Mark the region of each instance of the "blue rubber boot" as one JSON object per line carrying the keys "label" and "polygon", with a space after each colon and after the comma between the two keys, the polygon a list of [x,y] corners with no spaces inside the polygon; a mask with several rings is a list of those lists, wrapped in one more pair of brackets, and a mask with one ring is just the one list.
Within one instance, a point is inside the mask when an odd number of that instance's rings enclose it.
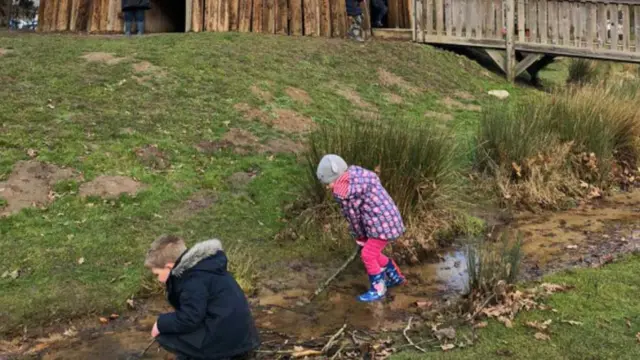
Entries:
{"label": "blue rubber boot", "polygon": [[386,288],[384,276],[384,272],[377,275],[369,275],[371,287],[367,292],[359,296],[358,300],[362,302],[372,302],[377,301],[383,299],[386,293]]}
{"label": "blue rubber boot", "polygon": [[387,289],[392,288],[403,285],[406,281],[406,279],[401,273],[399,268],[395,262],[391,259],[389,259],[389,263],[385,266],[384,272],[386,276],[386,284]]}

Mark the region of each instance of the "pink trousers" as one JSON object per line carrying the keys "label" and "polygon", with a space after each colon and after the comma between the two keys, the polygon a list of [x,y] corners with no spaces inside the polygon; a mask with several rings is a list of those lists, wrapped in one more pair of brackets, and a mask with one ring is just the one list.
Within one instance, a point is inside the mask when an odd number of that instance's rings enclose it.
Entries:
{"label": "pink trousers", "polygon": [[375,239],[368,239],[364,244],[361,253],[361,257],[364,264],[366,270],[369,275],[377,275],[384,271],[385,266],[389,263],[389,258],[382,254],[383,250],[387,244],[387,241],[383,240]]}

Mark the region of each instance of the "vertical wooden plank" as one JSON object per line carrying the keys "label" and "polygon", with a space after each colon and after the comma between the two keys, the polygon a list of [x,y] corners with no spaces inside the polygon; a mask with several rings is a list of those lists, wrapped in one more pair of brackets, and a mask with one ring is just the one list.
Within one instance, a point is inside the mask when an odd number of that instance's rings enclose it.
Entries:
{"label": "vertical wooden plank", "polygon": [[398,2],[401,0],[388,0],[387,24],[388,29],[389,28],[395,28],[399,27],[398,18]]}
{"label": "vertical wooden plank", "polygon": [[609,7],[611,22],[611,50],[618,50],[619,39],[618,23],[619,25],[618,18],[618,5],[610,5]]}
{"label": "vertical wooden plank", "polygon": [[538,6],[539,0],[529,0],[529,10],[527,19],[529,31],[529,36],[531,37],[527,40],[535,43],[539,42],[538,25]]}
{"label": "vertical wooden plank", "polygon": [[424,33],[423,28],[424,24],[423,13],[423,0],[415,0],[414,3],[415,14],[414,31],[414,40],[420,43],[424,42]]}
{"label": "vertical wooden plank", "polygon": [[594,36],[596,32],[596,14],[595,10],[596,10],[594,3],[586,3],[586,28],[587,26],[586,35],[586,47],[590,49],[594,47]]}
{"label": "vertical wooden plank", "polygon": [[629,51],[631,42],[630,38],[631,36],[631,22],[630,5],[622,5],[623,21],[623,50],[625,51]]}
{"label": "vertical wooden plank", "polygon": [[[239,27],[239,12],[240,0],[229,0],[229,18],[228,23],[229,21],[228,30],[231,31],[238,31]],[[285,13],[285,19],[285,23],[287,23],[287,18],[288,14]],[[285,7],[287,0],[285,0]]]}
{"label": "vertical wooden plank", "polygon": [[[75,24],[75,31],[88,31],[89,29],[88,25],[89,25],[90,12],[91,8],[91,0],[79,0],[76,13]],[[119,18],[119,23],[121,24],[120,31],[124,30],[123,29],[123,20]]]}
{"label": "vertical wooden plank", "polygon": [[55,30],[60,31],[64,31],[68,30],[69,22],[69,4],[70,4],[69,0],[58,0],[59,3],[57,11],[56,19],[56,23]]}
{"label": "vertical wooden plank", "polygon": [[109,32],[113,32],[115,28],[115,22],[117,14],[119,2],[118,0],[108,0],[108,11],[107,26],[106,30]]}
{"label": "vertical wooden plank", "polygon": [[302,11],[302,0],[289,0],[288,6],[289,10],[289,31],[290,35],[298,36],[303,34]]}
{"label": "vertical wooden plank", "polygon": [[230,28],[230,19],[231,11],[230,2],[233,0],[221,0],[220,9],[220,18],[218,26],[219,26],[219,30],[217,31],[224,32],[228,32]]}
{"label": "vertical wooden plank", "polygon": [[486,18],[485,25],[485,36],[489,39],[495,38],[495,0],[489,0],[485,5],[485,9],[487,13],[485,17]]}
{"label": "vertical wooden plank", "polygon": [[514,39],[515,35],[515,0],[505,0],[506,14],[506,69],[507,78],[510,82],[515,80],[515,76],[514,76],[516,60],[515,55],[515,43]]}
{"label": "vertical wooden plank", "polygon": [[338,0],[340,10],[337,12],[338,20],[338,33],[340,37],[344,37],[347,33],[348,25],[346,10],[346,0]]}
{"label": "vertical wooden plank", "polygon": [[451,0],[450,2],[451,10],[449,15],[451,19],[451,25],[450,36],[455,37],[458,31],[459,25],[458,19],[459,21],[458,12],[459,4],[458,0]]}
{"label": "vertical wooden plank", "polygon": [[483,34],[482,30],[483,24],[485,21],[486,13],[485,15],[483,4],[486,0],[477,0],[474,8],[476,16],[474,17],[476,18],[475,23],[475,34],[476,38],[481,39],[482,39]]}
{"label": "vertical wooden plank", "polygon": [[45,11],[47,4],[48,1],[51,1],[49,0],[40,0],[40,3],[38,9],[38,24],[36,30],[38,32],[45,32],[46,30],[45,22],[46,20],[45,15]]}
{"label": "vertical wooden plank", "polygon": [[110,3],[109,5],[110,0],[102,0],[101,8],[100,21],[100,31],[103,32],[107,31],[108,23],[109,18],[108,18]]}
{"label": "vertical wooden plank", "polygon": [[436,32],[437,36],[442,36],[443,34],[444,20],[444,0],[435,0],[436,2]]}
{"label": "vertical wooden plank", "polygon": [[[277,0],[278,4],[277,10],[277,14],[276,33],[282,35],[287,35],[289,32],[289,19],[288,0]],[[230,0],[228,1],[234,1]],[[231,17],[231,11],[230,14]]]}
{"label": "vertical wooden plank", "polygon": [[[322,29],[324,26],[328,26],[326,35],[334,37],[341,37],[346,35],[346,2],[343,0],[329,0],[330,6],[330,11],[327,15],[326,21],[329,22],[323,26],[325,20],[321,17],[320,21],[321,29],[321,35],[324,35]],[[318,0],[322,2],[325,0]]]}
{"label": "vertical wooden plank", "polygon": [[584,19],[583,15],[584,5],[580,3],[576,3],[572,6],[574,6],[576,14],[575,16],[574,33],[575,42],[577,47],[582,47],[583,35],[583,25]]}
{"label": "vertical wooden plank", "polygon": [[548,2],[545,0],[540,0],[538,8],[538,20],[540,27],[539,31],[540,35],[540,42],[543,44],[547,44],[548,40],[549,27],[548,22]]}
{"label": "vertical wooden plank", "polygon": [[185,32],[191,32],[192,30],[192,22],[193,2],[190,0],[184,0],[185,2]]}
{"label": "vertical wooden plank", "polygon": [[319,26],[317,19],[319,9],[317,0],[304,0],[303,4],[304,18],[304,25],[305,35],[310,36],[318,36],[319,34],[318,28]]}
{"label": "vertical wooden plank", "polygon": [[503,34],[506,29],[505,26],[505,13],[504,4],[505,0],[497,0],[496,21],[496,27],[497,25],[496,33],[499,38],[502,39],[504,38]]}
{"label": "vertical wooden plank", "polygon": [[263,22],[262,33],[275,34],[275,12],[276,0],[263,0]]}
{"label": "vertical wooden plank", "polygon": [[[203,15],[204,17],[204,4],[203,0],[192,0],[192,30],[195,32],[202,32],[204,25]],[[97,0],[92,0],[95,1]]]}
{"label": "vertical wooden plank", "polygon": [[[332,13],[336,10],[335,7],[336,0],[318,0],[320,4],[320,36],[332,37],[332,32],[331,28],[332,26]],[[331,7],[332,2],[334,5],[332,9],[332,5]]]}
{"label": "vertical wooden plank", "polygon": [[571,3],[566,2],[562,2],[562,31],[563,45],[571,45],[571,33],[570,35],[571,27],[570,15],[571,13]]}
{"label": "vertical wooden plank", "polygon": [[[360,4],[361,9],[363,14],[363,31],[365,39],[369,38],[372,34],[371,17],[369,2],[368,0],[363,0]],[[345,35],[347,31],[350,24],[348,21],[351,20],[347,17],[346,17],[345,26]],[[345,16],[347,15],[345,11]],[[346,3],[345,6],[346,8]]]}
{"label": "vertical wooden plank", "polygon": [[69,26],[69,30],[73,32],[76,31],[76,23],[78,15],[79,6],[80,0],[71,0],[70,9]]}
{"label": "vertical wooden plank", "polygon": [[[99,26],[100,22],[99,18],[100,14],[100,10],[101,2],[96,0],[92,0],[92,2],[90,14],[90,18],[89,31],[91,32],[95,32],[99,31]],[[56,1],[54,0],[48,0],[46,1],[52,2]]]}
{"label": "vertical wooden plank", "polygon": [[212,32],[216,31],[217,14],[218,6],[220,0],[204,0],[204,20],[203,25],[204,29],[202,30]]}
{"label": "vertical wooden plank", "polygon": [[426,7],[427,5],[425,17],[426,15],[426,23],[427,25],[426,30],[427,34],[432,35],[434,34],[434,0],[426,0]]}
{"label": "vertical wooden plank", "polygon": [[453,4],[454,0],[446,0],[445,5],[445,19],[446,23],[445,25],[446,35],[452,37],[454,34],[454,30],[453,9]]}
{"label": "vertical wooden plank", "polygon": [[634,6],[633,11],[634,9],[634,16],[635,34],[634,32],[635,38],[635,52],[640,52],[640,6]]}
{"label": "vertical wooden plank", "polygon": [[263,0],[253,0],[252,5],[252,32],[258,33],[262,32],[263,26]]}
{"label": "vertical wooden plank", "polygon": [[598,3],[598,24],[599,42],[601,48],[606,48],[608,41],[608,34],[607,27],[608,21],[606,4],[602,3]]}
{"label": "vertical wooden plank", "polygon": [[525,43],[525,27],[526,23],[525,16],[525,4],[524,0],[518,0],[517,7],[517,23],[518,41],[523,43],[524,41]]}
{"label": "vertical wooden plank", "polygon": [[247,32],[251,31],[251,20],[252,4],[252,0],[239,0],[238,11],[238,21],[237,30],[241,32]]}
{"label": "vertical wooden plank", "polygon": [[465,22],[465,38],[471,38],[475,27],[474,23],[475,15],[473,12],[473,7],[475,0],[465,0],[465,5],[463,10],[464,14]]}

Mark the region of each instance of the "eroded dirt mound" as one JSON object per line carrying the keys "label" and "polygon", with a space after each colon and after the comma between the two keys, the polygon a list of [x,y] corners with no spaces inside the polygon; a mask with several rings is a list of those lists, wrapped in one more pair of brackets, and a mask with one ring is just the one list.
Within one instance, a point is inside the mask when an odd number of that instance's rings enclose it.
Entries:
{"label": "eroded dirt mound", "polygon": [[112,53],[98,52],[91,52],[82,56],[82,58],[89,62],[102,63],[109,65],[114,65],[126,60],[128,59],[124,57],[117,57]]}
{"label": "eroded dirt mound", "polygon": [[290,109],[277,109],[273,112],[278,116],[274,119],[269,119],[268,123],[269,123],[278,130],[289,133],[304,133],[313,130],[316,126],[316,125],[311,118],[304,116]]}
{"label": "eroded dirt mound", "polygon": [[73,170],[59,167],[51,164],[47,164],[42,162],[32,160],[30,161],[19,161],[14,167],[12,172],[6,181],[0,182],[0,199],[4,199],[5,206],[0,205],[0,217],[10,215],[30,206],[42,206],[51,202],[55,197],[51,192],[51,187],[60,181],[72,179],[81,177]]}
{"label": "eroded dirt mound", "polygon": [[285,89],[286,94],[295,101],[307,105],[313,103],[312,99],[305,90],[293,87],[289,87]]}
{"label": "eroded dirt mound", "polygon": [[401,88],[401,89],[410,93],[418,93],[419,89],[411,84],[401,77],[394,74],[384,69],[380,68],[378,70],[378,75],[380,83],[384,86],[395,86]]}
{"label": "eroded dirt mound", "polygon": [[204,154],[208,155],[212,155],[220,151],[228,148],[234,145],[229,141],[225,140],[221,140],[209,141],[205,140],[200,142],[194,146],[197,151]]}
{"label": "eroded dirt mound", "polygon": [[230,144],[234,147],[234,151],[239,154],[246,154],[259,145],[259,139],[254,135],[250,132],[246,130],[238,128],[232,128],[223,136],[222,141]]}
{"label": "eroded dirt mound", "polygon": [[432,111],[428,111],[426,112],[425,112],[424,116],[428,118],[432,118],[437,120],[446,122],[454,120],[454,116],[450,114],[441,113]]}
{"label": "eroded dirt mound", "polygon": [[116,198],[123,194],[133,195],[144,188],[143,184],[131,178],[123,176],[112,176],[104,175],[96,178],[92,181],[85,183],[80,186],[79,193],[80,197],[97,196],[104,198]]}
{"label": "eroded dirt mound", "polygon": [[387,102],[391,103],[392,104],[402,104],[403,102],[403,98],[400,96],[396,94],[392,93],[386,93],[384,96]]}
{"label": "eroded dirt mound", "polygon": [[253,108],[248,104],[244,103],[239,103],[234,105],[235,110],[242,113],[245,119],[250,120],[254,120],[256,119],[262,121],[267,118],[267,114],[265,114],[262,110]]}
{"label": "eroded dirt mound", "polygon": [[141,163],[150,168],[162,170],[166,169],[170,166],[170,162],[168,156],[163,152],[159,149],[157,145],[146,145],[135,150],[136,155],[141,162]]}
{"label": "eroded dirt mound", "polygon": [[139,84],[144,85],[149,85],[149,81],[156,79],[161,78],[166,76],[166,71],[160,67],[157,66],[147,61],[142,61],[132,64],[132,69],[135,74],[131,77]]}
{"label": "eroded dirt mound", "polygon": [[480,106],[472,104],[466,104],[454,99],[450,98],[451,97],[447,97],[439,101],[442,105],[446,106],[449,109],[457,109],[470,111],[479,112],[483,110]]}
{"label": "eroded dirt mound", "polygon": [[299,154],[303,152],[305,148],[303,144],[289,139],[271,139],[265,144],[261,147],[260,152],[272,153],[276,154],[281,153],[288,153]]}
{"label": "eroded dirt mound", "polygon": [[464,91],[456,91],[454,94],[457,98],[470,101],[473,100],[475,100],[475,97],[469,93]]}
{"label": "eroded dirt mound", "polygon": [[253,95],[261,99],[266,102],[272,101],[273,97],[273,96],[269,91],[263,90],[254,84],[250,89]]}
{"label": "eroded dirt mound", "polygon": [[332,83],[328,84],[333,90],[334,88],[335,93],[339,95],[347,100],[357,107],[369,109],[371,111],[377,111],[377,109],[374,105],[370,104],[361,98],[360,94],[358,92],[351,88],[333,81]]}
{"label": "eroded dirt mound", "polygon": [[218,198],[214,193],[207,191],[199,191],[192,195],[189,199],[185,201],[177,208],[173,211],[172,215],[172,219],[177,220],[183,220],[191,217],[209,209],[216,203]]}

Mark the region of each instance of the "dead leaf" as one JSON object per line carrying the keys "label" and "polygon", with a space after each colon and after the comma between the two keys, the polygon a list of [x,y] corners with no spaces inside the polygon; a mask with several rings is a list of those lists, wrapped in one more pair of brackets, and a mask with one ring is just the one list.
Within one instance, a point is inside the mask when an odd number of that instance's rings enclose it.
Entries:
{"label": "dead leaf", "polygon": [[77,330],[73,327],[71,327],[62,334],[65,336],[70,337],[74,337],[78,334]]}
{"label": "dead leaf", "polygon": [[636,337],[639,343],[640,343],[640,332],[636,334]]}
{"label": "dead leaf", "polygon": [[586,189],[587,188],[589,187],[589,184],[583,181],[580,181],[580,185],[581,187]]}
{"label": "dead leaf", "polygon": [[476,329],[486,328],[488,326],[488,322],[484,321],[485,322],[480,322],[473,325],[473,328]]}
{"label": "dead leaf", "polygon": [[628,328],[631,328],[631,323],[629,319],[624,319],[626,320],[626,324]]}
{"label": "dead leaf", "polygon": [[374,169],[374,172],[378,175],[380,175],[381,171],[381,165],[377,165]]}
{"label": "dead leaf", "polygon": [[522,176],[521,171],[522,170],[520,166],[517,163],[513,162],[512,163],[512,167],[518,178]]}
{"label": "dead leaf", "polygon": [[417,301],[416,304],[416,306],[420,308],[425,308],[430,307],[434,304],[433,303],[432,301]]}
{"label": "dead leaf", "polygon": [[80,257],[77,262],[80,266],[81,265],[85,262],[85,258],[84,257]]}
{"label": "dead leaf", "polygon": [[547,341],[551,339],[548,335],[539,332],[534,335],[535,339],[543,341]]}
{"label": "dead leaf", "polygon": [[563,320],[562,323],[565,323],[574,326],[582,326],[583,324],[582,322],[570,320]]}
{"label": "dead leaf", "polygon": [[578,246],[576,245],[568,245],[567,244],[566,249],[573,250],[578,248]]}
{"label": "dead leaf", "polygon": [[447,351],[451,350],[455,348],[455,345],[453,344],[443,344],[442,346],[441,344],[441,349],[446,352]]}
{"label": "dead leaf", "polygon": [[134,309],[135,308],[135,304],[133,299],[127,299],[126,302],[128,306],[132,309]]}
{"label": "dead leaf", "polygon": [[37,150],[33,149],[31,149],[31,148],[27,150],[27,155],[32,158],[35,158],[38,154]]}
{"label": "dead leaf", "polygon": [[20,271],[21,270],[17,269],[15,270],[9,274],[10,277],[14,280],[15,280],[19,277],[20,273]]}
{"label": "dead leaf", "polygon": [[5,271],[0,277],[1,278],[3,279],[8,277],[9,276],[9,272],[7,271]]}
{"label": "dead leaf", "polygon": [[108,317],[112,320],[115,320],[119,318],[119,315],[115,313],[113,313]]}
{"label": "dead leaf", "polygon": [[316,350],[305,349],[302,347],[298,346],[294,346],[294,352],[292,353],[292,357],[295,358],[302,358],[312,356],[319,356],[324,354],[320,351]]}
{"label": "dead leaf", "polygon": [[109,321],[108,319],[104,317],[100,317],[99,320],[99,322],[103,324],[107,324]]}
{"label": "dead leaf", "polygon": [[538,321],[530,321],[526,323],[527,326],[538,330],[540,331],[544,331],[547,330],[549,325],[551,324],[551,320],[548,320],[540,324]]}
{"label": "dead leaf", "polygon": [[437,329],[439,330],[434,330],[434,334],[438,340],[443,340],[441,339],[445,338],[449,340],[455,340],[456,336],[456,330],[451,327],[447,327],[449,328]]}
{"label": "dead leaf", "polygon": [[505,327],[510,328],[514,327],[513,326],[512,321],[506,317],[504,316],[499,316],[497,319],[497,320],[505,325]]}

